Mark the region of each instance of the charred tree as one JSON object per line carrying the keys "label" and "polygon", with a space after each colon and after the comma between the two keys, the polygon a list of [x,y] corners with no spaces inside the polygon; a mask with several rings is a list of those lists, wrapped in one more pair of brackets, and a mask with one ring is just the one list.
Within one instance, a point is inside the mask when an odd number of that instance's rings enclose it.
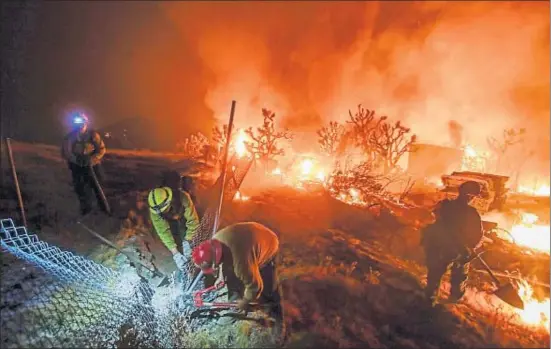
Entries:
{"label": "charred tree", "polygon": [[276,114],[266,109],[262,109],[263,121],[262,126],[256,128],[256,130],[250,127],[244,132],[249,136],[249,141],[245,142],[245,146],[248,152],[252,154],[254,161],[259,160],[266,163],[273,161],[275,157],[284,155],[284,149],[280,147],[280,140],[292,140],[292,134],[287,129],[283,130],[276,130],[274,121]]}
{"label": "charred tree", "polygon": [[196,132],[198,133],[193,134],[181,141],[176,144],[176,151],[182,153],[186,156],[192,158],[199,157],[203,155],[204,148],[209,144],[208,138],[200,132]]}
{"label": "charred tree", "polygon": [[512,146],[516,145],[520,143],[524,142],[525,130],[523,127],[518,130],[512,128],[508,129],[504,129],[502,132],[502,136],[500,140],[493,137],[488,137],[487,142],[489,147],[496,156],[496,163],[495,172],[499,173],[501,169],[501,164],[503,159]]}
{"label": "charred tree", "polygon": [[386,122],[382,122],[376,130],[370,134],[370,141],[371,145],[381,160],[383,167],[383,173],[388,174],[396,168],[399,161],[405,153],[409,151],[411,146],[416,140],[416,135],[409,136],[410,129],[402,125],[400,121],[393,124]]}
{"label": "charred tree", "polygon": [[344,126],[339,124],[338,122],[331,121],[328,126],[323,127],[316,132],[319,137],[318,142],[320,146],[322,152],[326,154],[331,157],[335,157],[337,154],[344,136],[345,130]]}

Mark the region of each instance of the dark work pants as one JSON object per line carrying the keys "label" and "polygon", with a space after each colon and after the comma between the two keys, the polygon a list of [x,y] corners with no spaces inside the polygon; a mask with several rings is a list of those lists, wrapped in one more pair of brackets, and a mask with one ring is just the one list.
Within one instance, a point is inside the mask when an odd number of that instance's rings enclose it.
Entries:
{"label": "dark work pants", "polygon": [[469,256],[465,253],[451,254],[442,254],[442,251],[425,248],[426,259],[426,263],[428,271],[427,278],[427,285],[424,293],[433,300],[437,297],[440,286],[441,280],[443,276],[450,267],[451,270],[451,291],[450,298],[457,300],[464,296],[466,283],[468,278],[469,266],[468,260]]}
{"label": "dark work pants", "polygon": [[107,212],[107,210],[101,196],[100,190],[96,185],[90,171],[94,171],[97,179],[100,185],[103,185],[104,177],[103,170],[100,164],[93,166],[92,168],[79,166],[69,162],[69,168],[72,174],[72,179],[74,190],[79,200],[80,206],[81,214],[85,214],[91,211],[92,207],[92,196],[95,195],[98,205],[102,211]]}
{"label": "dark work pants", "polygon": [[[260,272],[263,283],[263,290],[260,296],[259,303],[264,304],[270,304],[269,311],[269,315],[278,320],[282,320],[282,313],[280,287],[276,267],[276,256],[273,259],[260,269]],[[235,301],[243,297],[244,289],[243,283],[235,277],[234,273],[229,273],[229,275],[225,275],[228,289],[228,299],[231,301]]]}

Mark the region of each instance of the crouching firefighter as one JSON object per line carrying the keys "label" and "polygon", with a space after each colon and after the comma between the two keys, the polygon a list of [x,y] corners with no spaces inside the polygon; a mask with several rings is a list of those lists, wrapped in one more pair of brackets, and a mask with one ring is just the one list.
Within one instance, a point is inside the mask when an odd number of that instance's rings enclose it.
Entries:
{"label": "crouching firefighter", "polygon": [[[172,254],[175,263],[178,269],[186,275],[186,266],[191,257],[191,242],[197,231],[199,226],[199,218],[194,204],[189,193],[181,188],[172,188],[168,186],[152,189],[148,196],[148,203],[150,210],[150,216],[152,224],[156,232],[163,243]],[[175,237],[181,245],[182,252],[178,251],[178,246]]]}
{"label": "crouching firefighter", "polygon": [[94,191],[99,206],[102,211],[110,215],[110,209],[101,187],[103,185],[104,177],[103,171],[101,163],[106,151],[105,145],[99,133],[89,128],[89,119],[84,113],[77,113],[72,117],[73,130],[65,136],[62,144],[61,151],[62,158],[66,160],[72,175],[72,179],[74,190],[79,200],[81,214],[85,215],[91,212],[92,208],[91,191]]}
{"label": "crouching firefighter", "polygon": [[480,185],[472,180],[459,185],[459,196],[453,200],[444,200],[439,203],[434,211],[435,222],[424,229],[421,242],[425,250],[426,264],[428,270],[425,294],[434,307],[437,302],[441,279],[451,265],[451,290],[449,302],[457,302],[464,296],[469,268],[469,263],[473,255],[473,251],[481,241],[483,234],[481,218],[477,210],[468,204],[476,197],[480,195],[481,191]]}
{"label": "crouching firefighter", "polygon": [[243,222],[228,226],[216,233],[213,238],[202,243],[193,250],[193,261],[197,267],[201,269],[204,274],[221,274],[227,286],[228,292],[228,302],[237,302],[237,308],[246,313],[251,310],[251,302],[258,302],[267,306],[269,316],[274,319],[281,336],[283,329],[283,317],[281,303],[281,297],[276,270],[276,260],[279,248],[279,240],[275,233],[263,225],[253,222]]}

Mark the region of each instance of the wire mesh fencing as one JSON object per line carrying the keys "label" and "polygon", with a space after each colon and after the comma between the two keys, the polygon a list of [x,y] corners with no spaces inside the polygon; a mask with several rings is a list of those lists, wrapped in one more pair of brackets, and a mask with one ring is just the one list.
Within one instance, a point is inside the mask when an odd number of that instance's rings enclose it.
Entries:
{"label": "wire mesh fencing", "polygon": [[[223,202],[226,203],[231,202],[244,180],[253,163],[252,159],[246,158],[237,158],[234,156],[228,161],[228,165],[226,173],[226,180],[223,197]],[[192,243],[193,248],[202,242],[211,238],[213,234],[215,219],[217,213],[219,196],[213,196],[214,200],[209,205],[201,219],[200,225]],[[221,186],[222,176],[220,176],[211,189],[218,190]],[[188,263],[188,275],[192,275],[195,267],[192,263]],[[186,280],[188,287],[193,280]]]}
{"label": "wire mesh fencing", "polygon": [[[96,348],[135,347],[186,347],[185,334],[205,324],[206,319],[191,319],[194,309],[192,296],[182,291],[189,288],[191,280],[178,280],[173,276],[169,285],[155,289],[132,269],[121,271],[114,271],[93,261],[60,249],[39,239],[37,235],[29,233],[26,228],[15,226],[12,219],[1,219],[0,224],[0,245],[2,253],[2,273],[0,313],[0,340],[2,348],[41,348],[48,347],[71,348],[79,347]],[[248,160],[233,159],[229,163],[223,202],[231,201],[244,179],[252,163]],[[217,204],[213,201],[202,218],[195,245],[212,237]],[[220,179],[214,188],[220,188]],[[190,274],[193,268],[190,264]]]}
{"label": "wire mesh fencing", "polygon": [[3,252],[8,252],[19,259],[19,263],[13,260],[9,268],[3,267],[1,326],[2,346],[7,348],[24,347],[113,347],[124,338],[129,338],[124,329],[133,329],[136,334],[133,339],[137,345],[142,342],[144,346],[153,344],[155,338],[154,313],[150,303],[153,291],[147,282],[131,271],[124,273],[116,272],[92,261],[60,249],[40,240],[36,235],[28,233],[25,227],[16,227],[11,219],[0,220],[0,242]]}

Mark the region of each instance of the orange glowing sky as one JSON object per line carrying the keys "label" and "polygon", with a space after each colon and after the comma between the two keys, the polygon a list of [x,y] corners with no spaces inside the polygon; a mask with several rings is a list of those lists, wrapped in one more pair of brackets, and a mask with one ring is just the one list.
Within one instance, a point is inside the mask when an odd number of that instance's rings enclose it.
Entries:
{"label": "orange glowing sky", "polygon": [[[549,2],[388,2],[231,2],[75,2],[44,3],[35,10],[34,28],[30,29],[21,70],[24,91],[12,97],[27,108],[15,107],[22,120],[38,115],[60,124],[59,111],[71,104],[82,104],[93,110],[98,125],[138,115],[157,122],[150,136],[161,146],[170,147],[179,135],[198,130],[209,131],[214,118],[227,118],[231,99],[237,99],[236,126],[247,126],[260,120],[260,107],[273,108],[283,125],[298,131],[314,131],[323,122],[346,119],[347,111],[361,103],[393,118],[405,120],[424,143],[450,144],[449,121],[454,120],[462,126],[463,141],[484,146],[487,136],[506,127],[527,126],[533,146],[538,146],[539,162],[549,166]],[[41,132],[29,131],[38,136]]]}

